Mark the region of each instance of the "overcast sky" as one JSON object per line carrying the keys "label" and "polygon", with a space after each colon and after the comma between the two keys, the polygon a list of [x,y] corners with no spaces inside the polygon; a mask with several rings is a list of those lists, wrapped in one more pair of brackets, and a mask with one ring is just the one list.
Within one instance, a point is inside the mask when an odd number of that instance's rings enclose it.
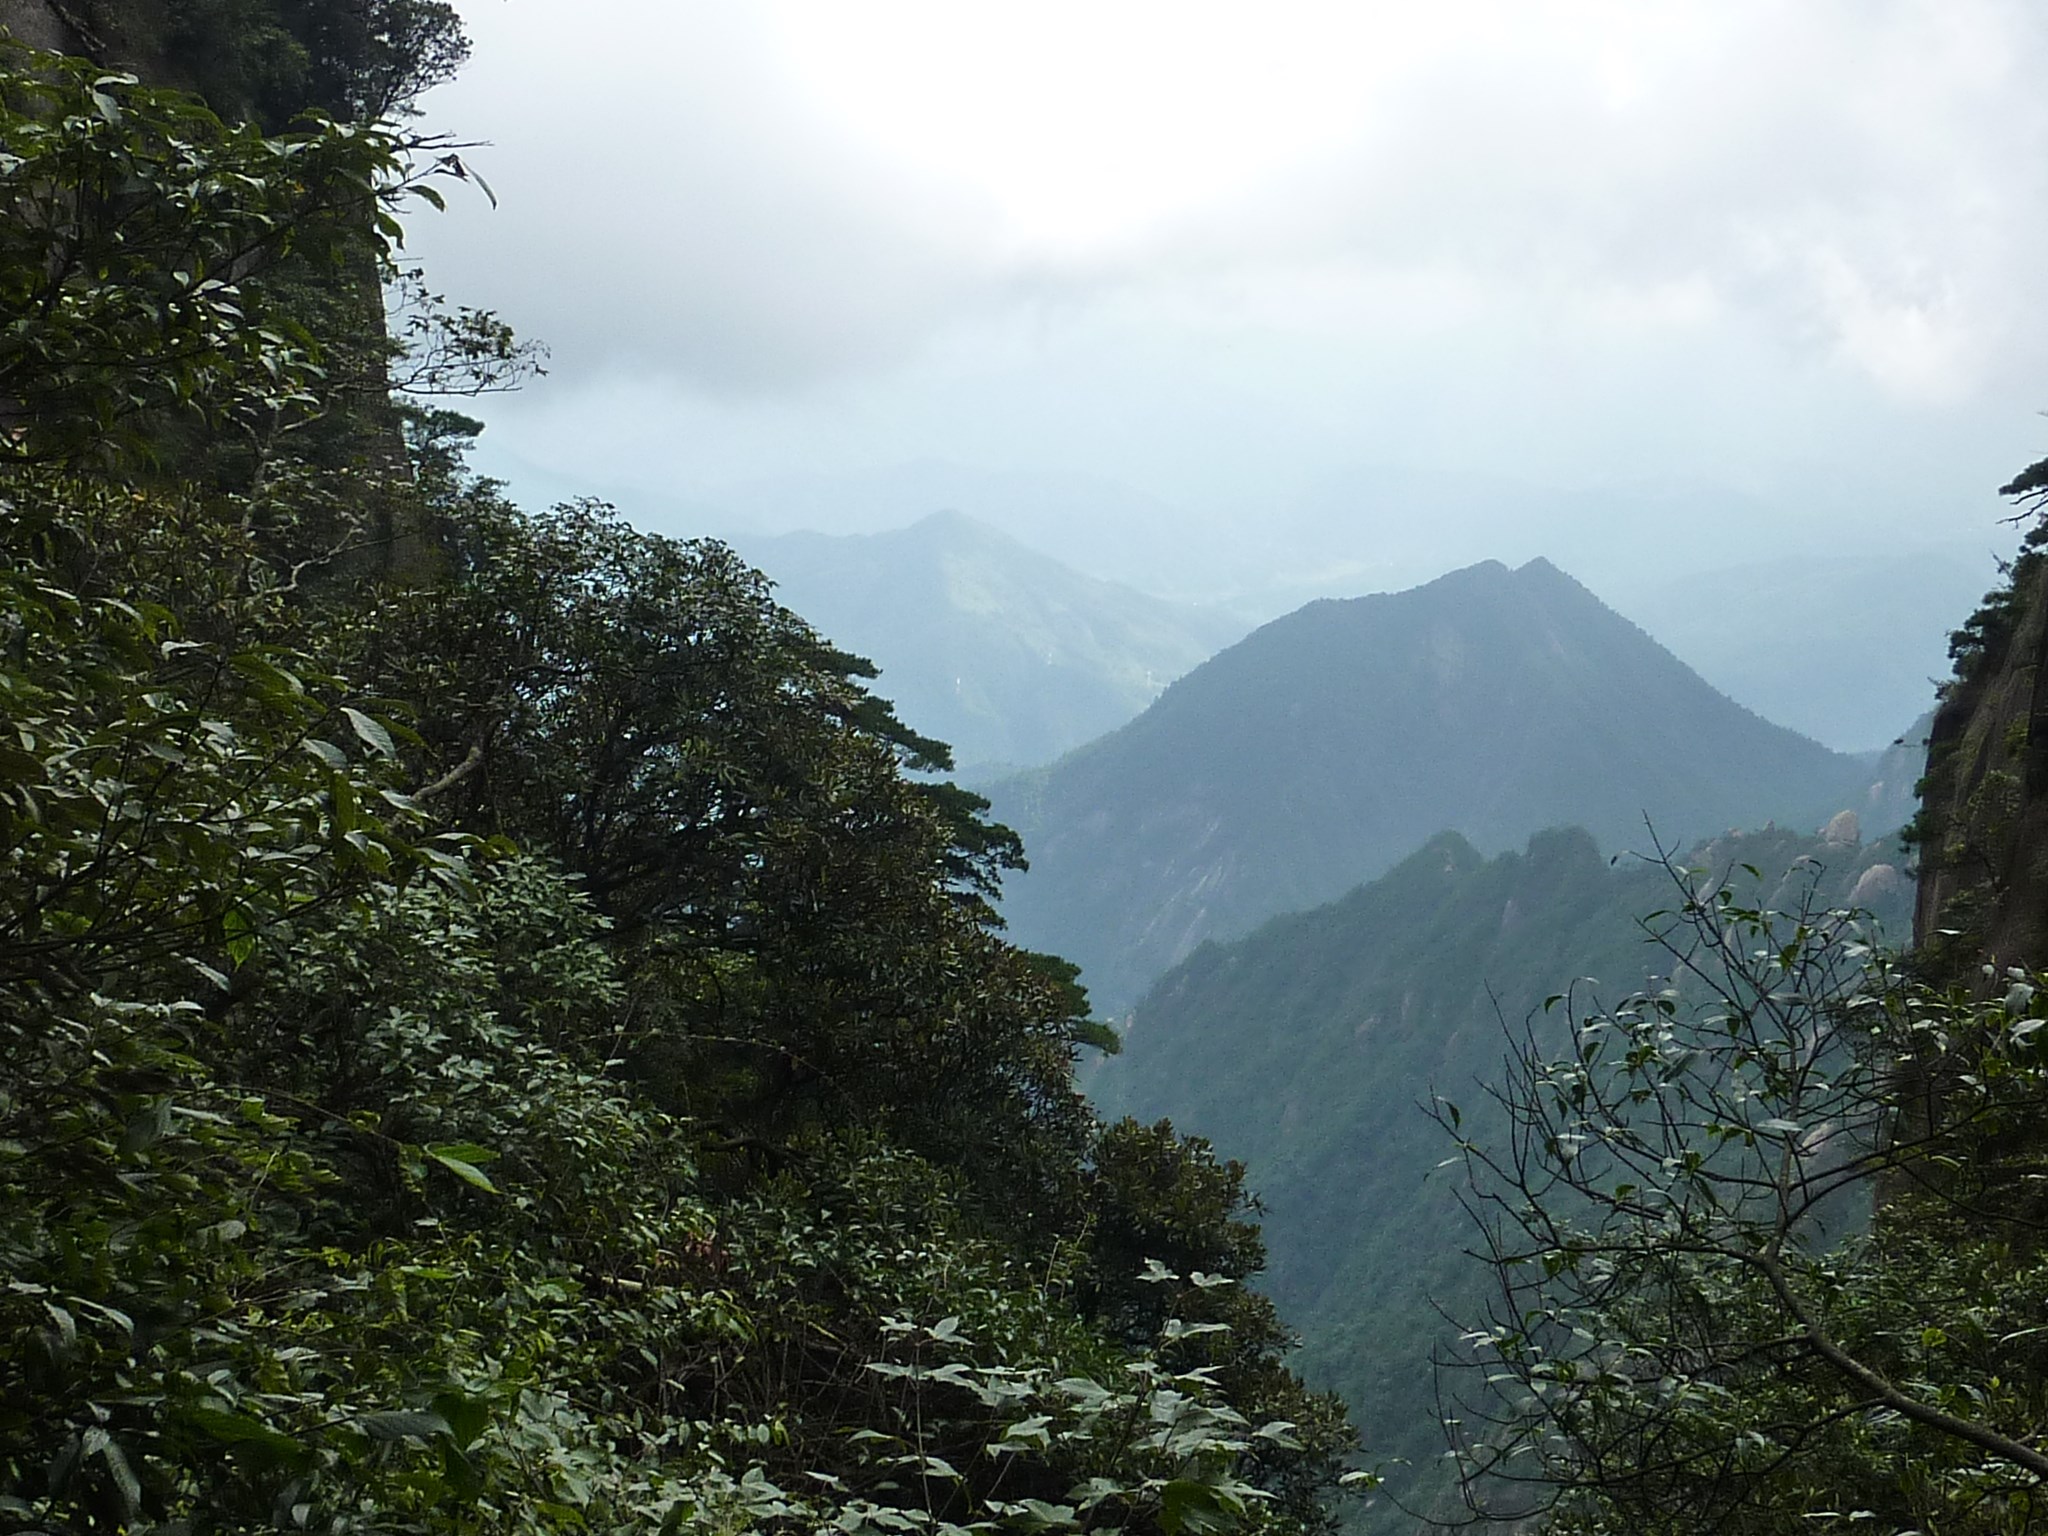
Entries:
{"label": "overcast sky", "polygon": [[985,484],[998,521],[1028,534],[1033,484],[1048,502],[1037,542],[1097,567],[1120,518],[1186,561],[1276,537],[1368,588],[1475,558],[1549,553],[1611,586],[1692,565],[1871,547],[2009,547],[1991,488],[2048,449],[2048,196],[2048,8],[2033,0],[1430,0],[1207,4],[1194,0],[878,0],[732,4],[669,0],[463,0],[476,54],[461,80],[430,97],[430,125],[491,143],[471,156],[498,193],[416,221],[412,247],[450,296],[490,306],[552,348],[552,377],[488,408],[488,466],[530,498],[589,489],[674,532],[722,515],[843,529],[903,522]]}

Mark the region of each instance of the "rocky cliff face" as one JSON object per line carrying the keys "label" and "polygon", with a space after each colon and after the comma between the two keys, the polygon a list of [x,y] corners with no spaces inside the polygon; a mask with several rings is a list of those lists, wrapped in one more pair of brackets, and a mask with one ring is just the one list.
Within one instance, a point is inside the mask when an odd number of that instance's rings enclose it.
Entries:
{"label": "rocky cliff face", "polygon": [[81,42],[54,8],[44,0],[0,0],[0,27],[20,42],[45,51],[64,52],[77,51]]}
{"label": "rocky cliff face", "polygon": [[[1956,637],[1957,677],[1948,685],[1930,731],[1920,816],[1916,825],[1920,871],[1915,923],[1915,942],[1936,970],[1955,970],[1986,960],[2002,965],[2048,966],[2048,524],[2030,532],[2006,587],[1994,591]],[[2029,496],[2031,478],[2048,484],[2048,460],[2006,488],[2007,494]]]}
{"label": "rocky cliff face", "polygon": [[118,4],[80,5],[59,0],[0,0],[0,25],[16,40],[41,50],[85,56],[106,67],[133,71],[147,82],[189,88],[194,84],[173,67],[161,40],[169,10],[165,0],[139,0]]}
{"label": "rocky cliff face", "polygon": [[178,58],[174,40],[181,30],[178,0],[0,0],[0,27],[17,41],[45,51],[88,57],[105,68],[132,72],[147,83],[192,91],[209,99],[209,104],[224,115],[231,115],[227,104],[215,98]]}

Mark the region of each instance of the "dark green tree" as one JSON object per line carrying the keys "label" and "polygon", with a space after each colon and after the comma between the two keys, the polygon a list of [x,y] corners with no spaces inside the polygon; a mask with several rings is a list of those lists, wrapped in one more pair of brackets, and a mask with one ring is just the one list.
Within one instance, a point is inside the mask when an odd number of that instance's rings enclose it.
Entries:
{"label": "dark green tree", "polygon": [[[386,429],[339,337],[261,324],[318,313],[322,220],[377,219],[408,182],[382,132],[328,123],[280,141],[222,127],[188,102],[71,62],[10,53],[0,177],[35,223],[123,198],[53,245],[41,227],[0,248],[0,292],[58,293],[8,333],[9,398],[36,402],[0,485],[0,1530],[607,1531],[1295,1531],[1315,1523],[1342,1426],[1296,1424],[1268,1319],[1194,1313],[1223,1277],[1154,1270],[1189,1301],[1107,1322],[1116,1253],[1090,1246],[1101,1217],[1142,1203],[1072,1088],[1075,1044],[1092,1034],[1071,966],[1004,945],[986,900],[1018,849],[972,797],[903,776],[945,760],[723,547],[646,538],[587,504],[527,518],[459,470],[467,423],[433,406],[405,411],[408,453],[374,483],[442,557],[408,583],[337,568],[351,441]],[[1181,1147],[1180,1174],[1208,1193],[1176,1228],[1193,1254],[1238,1249],[1236,1186]],[[279,169],[333,163],[335,196],[303,200]]]}
{"label": "dark green tree", "polygon": [[408,190],[399,142],[379,130],[334,129],[278,138],[226,127],[200,104],[0,39],[0,311],[8,315],[0,349],[0,462],[82,468],[122,455],[134,462],[162,457],[180,432],[245,436],[313,403],[320,344],[292,315],[267,302],[262,278],[287,260],[336,277],[368,232],[396,230],[386,206]]}

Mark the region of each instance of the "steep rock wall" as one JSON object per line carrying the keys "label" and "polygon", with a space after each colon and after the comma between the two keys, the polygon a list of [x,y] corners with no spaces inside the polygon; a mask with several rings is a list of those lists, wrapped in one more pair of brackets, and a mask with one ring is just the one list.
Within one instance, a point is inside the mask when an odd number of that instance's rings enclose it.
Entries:
{"label": "steep rock wall", "polygon": [[82,45],[80,39],[47,0],[0,0],[0,29],[4,29],[18,41],[39,49],[52,52],[76,52]]}
{"label": "steep rock wall", "polygon": [[1948,685],[1931,727],[1918,832],[1920,872],[1915,919],[1915,942],[1936,972],[1961,970],[1987,960],[1999,965],[2048,966],[2048,556],[2038,527],[2012,568],[2010,586],[1993,593],[1957,637],[1958,677]]}
{"label": "steep rock wall", "polygon": [[108,68],[132,71],[148,82],[190,89],[195,85],[174,68],[159,41],[164,30],[163,0],[67,0],[0,0],[0,24],[17,40],[39,49],[88,57]]}

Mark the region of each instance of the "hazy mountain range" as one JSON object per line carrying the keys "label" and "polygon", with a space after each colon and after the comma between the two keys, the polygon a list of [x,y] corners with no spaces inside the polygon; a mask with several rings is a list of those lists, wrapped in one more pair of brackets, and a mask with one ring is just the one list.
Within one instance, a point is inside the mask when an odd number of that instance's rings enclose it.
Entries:
{"label": "hazy mountain range", "polygon": [[1515,570],[1488,561],[1403,593],[1315,603],[1263,627],[1180,679],[1137,719],[1049,767],[994,786],[997,813],[1025,834],[1033,869],[1012,883],[1003,908],[1019,941],[1076,959],[1101,1007],[1118,1010],[1203,939],[1237,937],[1273,914],[1315,906],[1384,871],[1439,831],[1455,830],[1485,852],[1503,851],[1548,825],[1585,826],[1607,850],[1644,846],[1651,830],[1670,843],[1779,817],[1805,824],[1860,795],[1870,767],[1742,709],[1555,566],[1539,558]]}
{"label": "hazy mountain range", "polygon": [[777,583],[777,597],[842,647],[868,657],[883,669],[877,687],[913,727],[950,743],[964,778],[1045,763],[1135,717],[1166,685],[1245,632],[1246,623],[1221,610],[1171,602],[1080,573],[967,516],[937,512],[904,529],[865,535],[798,533],[736,541],[741,552]]}
{"label": "hazy mountain range", "polygon": [[[1125,1051],[1096,1065],[1087,1085],[1104,1114],[1167,1118],[1249,1166],[1272,1262],[1263,1283],[1304,1337],[1299,1368],[1350,1401],[1370,1460],[1394,1463],[1390,1492],[1416,1506],[1445,1493],[1429,1354],[1455,1337],[1443,1314],[1477,1316],[1483,1273],[1472,1264],[1443,1139],[1418,1108],[1437,1089],[1462,1099],[1483,1134],[1503,1030],[1582,977],[1614,996],[1670,970],[1638,922],[1673,896],[1666,872],[1614,853],[1659,839],[1722,871],[1746,862],[1769,874],[1760,896],[1785,900],[1811,881],[1823,902],[1869,906],[1896,940],[1910,929],[1912,874],[1890,833],[1914,813],[1928,717],[1882,742],[1931,702],[1941,639],[1990,575],[1951,551],[1756,561],[1625,593],[1626,618],[1548,560],[1485,561],[1406,591],[1311,602],[1244,635],[1246,619],[1081,573],[972,518],[942,513],[889,533],[741,538],[740,547],[831,638],[882,663],[880,687],[918,727],[956,742],[970,775],[1000,762],[1041,764],[989,786],[999,814],[1024,832],[1033,869],[1011,880],[1003,908],[1015,940],[1079,960],[1099,1010],[1123,1016]],[[1834,751],[1743,706],[1760,702],[1866,752]],[[1360,1522],[1370,1532],[1407,1528],[1384,1501]],[[1814,830],[1845,808],[1862,823],[1827,840]]]}
{"label": "hazy mountain range", "polygon": [[[1305,1338],[1299,1363],[1313,1383],[1340,1390],[1353,1407],[1369,1459],[1407,1457],[1393,1491],[1426,1496],[1441,1447],[1429,1360],[1456,1333],[1436,1309],[1474,1317],[1485,1273],[1462,1257],[1471,1240],[1452,1171],[1435,1171],[1452,1149],[1419,1108],[1437,1090],[1461,1104],[1467,1133],[1485,1140],[1493,1125],[1481,1083],[1496,1080],[1510,1026],[1580,978],[1597,978],[1610,1001],[1672,970],[1668,956],[1648,944],[1638,919],[1675,903],[1667,872],[1629,859],[1612,865],[1587,833],[1576,830],[1540,832],[1525,849],[1487,860],[1456,833],[1438,835],[1384,876],[1324,907],[1275,918],[1235,944],[1204,944],[1158,982],[1135,1009],[1122,1052],[1093,1073],[1089,1090],[1105,1113],[1167,1118],[1249,1166],[1271,1259],[1263,1284]],[[1896,941],[1909,931],[1913,888],[1894,844],[1852,845],[1838,826],[1838,842],[1781,831],[1725,838],[1687,858],[1720,874],[1746,862],[1770,876],[1758,895],[1782,907],[1811,880],[1823,907],[1850,901],[1873,910]]]}
{"label": "hazy mountain range", "polygon": [[[994,469],[942,460],[923,460],[854,473],[826,475],[800,473],[695,491],[683,505],[692,520],[748,548],[752,539],[814,529],[860,534],[887,533],[939,510],[954,509],[1095,579],[1113,581],[1174,601],[1204,602],[1240,596],[1265,584],[1276,554],[1272,541],[1210,525],[1180,508],[1117,480],[1082,474]],[[1294,603],[1282,598],[1279,606],[1257,610],[1253,617],[1264,619]]]}
{"label": "hazy mountain range", "polygon": [[[1514,565],[1541,554],[1557,562],[1743,705],[1839,749],[1875,748],[1931,701],[1931,679],[1947,675],[1946,634],[1995,578],[1994,533],[1924,547],[1788,544],[1789,510],[1726,487],[1685,482],[1561,489],[1491,477],[1362,465],[1279,488],[1255,536],[1100,476],[998,470],[931,459],[842,475],[802,475],[629,498],[678,528],[719,532],[750,552],[797,528],[895,537],[911,521],[948,507],[1081,575],[1152,596],[1237,614],[1246,629],[1316,599],[1394,590],[1437,576],[1450,564],[1497,558]],[[905,587],[894,597],[914,606],[921,593]]]}

